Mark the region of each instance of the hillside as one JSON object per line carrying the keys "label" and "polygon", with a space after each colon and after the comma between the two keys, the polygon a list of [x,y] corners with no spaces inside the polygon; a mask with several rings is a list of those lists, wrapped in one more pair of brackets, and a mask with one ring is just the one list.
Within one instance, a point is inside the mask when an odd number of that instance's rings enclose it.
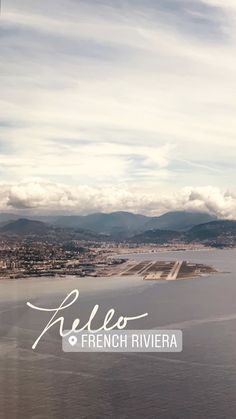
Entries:
{"label": "hillside", "polygon": [[182,237],[183,237],[182,233],[176,231],[166,230],[161,230],[157,229],[159,230],[149,230],[137,235],[135,235],[128,240],[129,242],[136,243],[140,243],[147,244],[145,243],[161,244],[170,243],[174,241],[182,241]]}
{"label": "hillside", "polygon": [[174,230],[181,231],[186,230],[198,224],[215,220],[215,217],[205,213],[193,212],[177,211],[175,212],[169,212],[163,215],[156,217],[150,217],[138,214],[135,214],[127,212],[116,212],[108,214],[102,213],[97,213],[84,216],[63,216],[55,219],[54,224],[62,227],[79,228],[84,228],[93,231],[97,233],[108,234],[117,238],[125,238],[145,231],[154,229],[167,230]]}
{"label": "hillside", "polygon": [[203,243],[215,243],[215,245],[236,245],[236,221],[226,220],[221,221],[216,221],[208,223],[201,224],[194,227],[187,232],[186,231],[185,237],[187,242],[197,241]]}
{"label": "hillside", "polygon": [[150,218],[148,222],[144,225],[146,230],[153,229],[158,229],[182,231],[187,230],[191,228],[196,225],[209,222],[216,220],[216,217],[206,213],[195,212],[179,211],[175,211],[173,212],[169,212],[158,217],[154,217]]}
{"label": "hillside", "polygon": [[42,222],[33,220],[25,219],[18,219],[18,220],[8,223],[1,227],[0,231],[2,234],[11,235],[38,235],[40,236],[48,234],[49,230],[53,227],[51,227],[46,224]]}
{"label": "hillside", "polygon": [[180,242],[191,243],[200,243],[208,245],[217,247],[232,246],[236,246],[236,221],[223,220],[225,221],[215,221],[198,225],[184,232],[171,231],[167,230],[149,230],[137,235],[135,235],[129,239],[130,242],[145,243],[155,243],[162,244],[166,243],[175,242],[182,243]]}
{"label": "hillside", "polygon": [[72,229],[60,228],[40,221],[27,219],[19,219],[6,224],[0,228],[0,235],[5,236],[17,236],[22,237],[35,236],[41,238],[46,238],[63,241],[71,239],[89,241],[96,241],[105,240],[106,237],[97,234],[91,231],[83,229]]}
{"label": "hillside", "polygon": [[[197,225],[185,231],[179,231],[172,229],[150,229],[132,234],[132,228],[137,228],[138,222],[145,221],[143,228],[146,226],[146,216],[138,216],[138,219],[134,214],[120,213],[114,213],[107,218],[107,214],[99,214],[90,216],[90,229],[81,227],[74,228],[57,226],[40,221],[23,218],[5,224],[0,227],[0,236],[15,236],[24,237],[33,236],[61,241],[73,239],[75,240],[94,241],[108,241],[112,240],[119,241],[126,241],[132,243],[153,243],[157,244],[172,243],[201,243],[212,246],[232,246],[236,245],[236,221],[225,220],[213,221]],[[98,228],[99,220],[103,220],[103,224],[102,229],[109,233],[101,233]],[[93,231],[92,228],[96,227],[98,231]],[[72,219],[70,217],[66,217],[67,221]],[[107,222],[109,217],[110,224]],[[142,221],[140,217],[143,217]]]}
{"label": "hillside", "polygon": [[84,216],[64,216],[60,217],[55,220],[55,225],[66,227],[75,228],[83,228],[94,231],[94,232],[104,234],[108,234],[116,237],[116,236],[124,234],[127,236],[132,233],[140,230],[145,224],[148,219],[148,217],[142,215],[134,214],[126,212],[115,212],[109,214],[101,213],[97,213]]}
{"label": "hillside", "polygon": [[[90,230],[97,234],[109,235],[114,238],[121,240],[149,230],[169,230],[182,231],[187,230],[196,225],[213,221],[217,218],[206,213],[179,211],[174,211],[158,216],[152,217],[139,214],[134,214],[129,212],[119,211],[118,212],[108,213],[97,213],[81,216],[83,215],[67,215],[61,216],[47,215],[43,216],[41,215],[35,216],[26,215],[24,219],[35,221],[40,221],[44,223],[56,226],[58,228],[64,228]],[[15,214],[2,213],[0,216],[0,226],[3,226],[13,221],[17,221],[19,217]]]}

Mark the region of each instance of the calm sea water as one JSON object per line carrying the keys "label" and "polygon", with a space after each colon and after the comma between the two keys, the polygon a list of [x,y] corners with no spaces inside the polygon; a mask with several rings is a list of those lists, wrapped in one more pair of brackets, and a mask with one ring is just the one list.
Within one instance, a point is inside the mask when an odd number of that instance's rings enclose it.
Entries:
{"label": "calm sea water", "polygon": [[[14,281],[0,281],[0,417],[6,419],[35,419],[122,418],[205,419],[236,418],[236,250],[185,252],[173,252],[134,256],[138,258],[168,260],[181,259],[214,265],[220,272],[208,277],[191,280],[167,282],[146,282],[138,278],[96,279],[69,279],[57,280],[53,279]],[[48,314],[35,312],[26,307],[26,301],[30,300],[41,306],[55,307],[69,291],[77,287],[81,292],[78,303],[69,309],[66,318],[66,325],[70,327],[75,317],[80,317],[82,321],[87,319],[93,305],[100,304],[100,310],[97,323],[101,322],[108,308],[114,307],[118,314],[131,315],[148,311],[149,317],[137,321],[132,327],[149,329],[162,326],[183,329],[184,351],[178,354],[85,354],[62,353],[61,342],[56,329],[46,335],[34,353],[31,348],[33,342],[45,325],[49,318]]]}

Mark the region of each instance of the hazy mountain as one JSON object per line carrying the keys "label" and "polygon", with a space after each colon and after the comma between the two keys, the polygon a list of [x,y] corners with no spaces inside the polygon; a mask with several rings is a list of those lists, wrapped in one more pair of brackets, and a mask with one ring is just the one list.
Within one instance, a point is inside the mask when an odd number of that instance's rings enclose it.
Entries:
{"label": "hazy mountain", "polygon": [[[180,231],[187,230],[196,225],[216,220],[216,217],[205,213],[180,211],[170,212],[157,217],[152,217],[120,211],[121,212],[105,213],[96,213],[83,216],[79,215],[67,216],[56,216],[50,215],[46,216],[36,215],[33,216],[27,215],[23,218],[34,221],[36,220],[45,223],[57,226],[57,227],[90,230],[96,233],[108,235],[121,239],[146,231],[154,229],[165,230],[171,230]],[[11,221],[19,219],[19,215],[3,213],[0,216],[0,227]]]}
{"label": "hazy mountain", "polygon": [[48,223],[53,224],[55,221],[56,217],[52,215],[43,216],[39,215],[34,215],[24,214],[23,216],[19,216],[19,214],[7,213],[0,213],[0,226],[2,226],[12,221],[18,220],[20,219],[24,219],[36,221],[41,221],[45,223]]}
{"label": "hazy mountain", "polygon": [[149,230],[137,235],[135,235],[128,240],[129,242],[136,243],[149,243],[162,244],[169,243],[175,241],[181,241],[184,235],[180,232],[168,230]]}
{"label": "hazy mountain", "polygon": [[169,212],[165,214],[158,217],[154,217],[150,218],[148,222],[144,225],[146,230],[153,229],[164,229],[175,230],[180,231],[187,230],[196,225],[209,222],[216,220],[216,217],[211,215],[207,213],[194,212],[180,211],[176,211],[172,212]]}
{"label": "hazy mountain", "polygon": [[101,213],[96,213],[84,216],[65,216],[59,217],[55,220],[55,224],[61,226],[65,227],[78,228],[83,228],[91,230],[98,233],[107,234],[116,236],[124,233],[127,235],[134,233],[132,232],[140,231],[143,227],[149,218],[143,215],[135,214],[127,212],[114,212],[109,214]]}
{"label": "hazy mountain", "polygon": [[[130,242],[137,243],[152,243],[161,244],[175,242],[186,242],[190,243],[197,242],[208,244],[214,246],[227,246],[236,245],[236,221],[222,220],[224,221],[215,221],[198,225],[186,231],[182,231],[155,229],[145,231],[125,238]],[[88,229],[80,228],[73,229],[47,224],[37,220],[21,219],[9,222],[0,228],[0,235],[16,236],[23,237],[32,236],[48,238],[54,241],[76,240],[95,241],[106,241],[114,238],[118,240],[123,238],[116,233],[112,236],[94,232]],[[105,224],[106,228],[111,227],[114,232],[114,224],[111,216],[111,225]],[[127,221],[126,215],[122,212],[121,219],[124,226],[126,220],[122,220],[123,216]],[[134,222],[133,214],[131,214],[130,220]],[[98,219],[101,219],[99,214]],[[132,224],[136,226],[135,222]]]}
{"label": "hazy mountain", "polygon": [[135,235],[129,239],[130,242],[139,243],[154,243],[161,244],[173,242],[200,243],[206,244],[212,246],[236,246],[236,221],[222,220],[224,221],[215,221],[207,223],[202,224],[195,226],[187,231],[180,232],[168,230],[149,230],[137,235]]}
{"label": "hazy mountain", "polygon": [[153,229],[167,230],[175,230],[179,231],[186,230],[198,224],[215,220],[217,218],[206,213],[177,211],[175,212],[169,212],[158,217],[150,217],[138,214],[135,214],[127,212],[114,212],[109,214],[101,213],[97,213],[84,216],[65,216],[59,217],[53,222],[57,225],[65,227],[78,228],[85,228],[94,231],[98,233],[109,234],[116,237],[128,237],[137,233]]}
{"label": "hazy mountain", "polygon": [[0,228],[0,235],[25,237],[28,236],[35,236],[54,239],[63,240],[61,241],[72,239],[90,241],[97,241],[106,240],[107,237],[93,232],[85,229],[73,229],[57,227],[37,220],[32,220],[23,218],[25,219],[19,219],[6,224]]}
{"label": "hazy mountain", "polygon": [[18,219],[18,220],[8,223],[2,227],[1,226],[0,232],[7,235],[20,235],[18,236],[27,235],[37,235],[42,236],[48,234],[49,230],[53,228],[42,222],[33,220],[25,219]]}
{"label": "hazy mountain", "polygon": [[203,242],[205,241],[210,242],[208,241],[217,240],[220,244],[220,241],[227,242],[236,242],[236,221],[226,220],[216,221],[208,223],[198,225],[189,230],[185,235],[187,240],[192,241],[199,241]]}
{"label": "hazy mountain", "polygon": [[5,213],[0,213],[0,226],[1,226],[9,222],[9,221],[13,221],[19,219],[19,216],[15,215],[17,214]]}

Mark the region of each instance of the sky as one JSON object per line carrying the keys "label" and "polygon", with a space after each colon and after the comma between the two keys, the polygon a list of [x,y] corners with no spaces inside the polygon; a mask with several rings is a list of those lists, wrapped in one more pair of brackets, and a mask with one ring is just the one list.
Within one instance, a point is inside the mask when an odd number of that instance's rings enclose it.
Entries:
{"label": "sky", "polygon": [[156,215],[172,210],[206,211],[224,218],[236,218],[236,184],[235,172],[236,150],[236,0],[49,0],[45,1],[25,0],[2,0],[0,27],[0,73],[1,79],[0,104],[0,211],[10,212],[83,214],[100,211],[108,212],[120,210]]}

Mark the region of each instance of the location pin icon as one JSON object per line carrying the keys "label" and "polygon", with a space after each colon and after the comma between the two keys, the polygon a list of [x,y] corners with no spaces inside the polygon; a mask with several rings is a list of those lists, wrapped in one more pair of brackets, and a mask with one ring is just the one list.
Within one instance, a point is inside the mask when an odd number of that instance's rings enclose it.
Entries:
{"label": "location pin icon", "polygon": [[77,337],[73,335],[71,336],[70,336],[68,340],[71,346],[75,346],[77,342]]}

